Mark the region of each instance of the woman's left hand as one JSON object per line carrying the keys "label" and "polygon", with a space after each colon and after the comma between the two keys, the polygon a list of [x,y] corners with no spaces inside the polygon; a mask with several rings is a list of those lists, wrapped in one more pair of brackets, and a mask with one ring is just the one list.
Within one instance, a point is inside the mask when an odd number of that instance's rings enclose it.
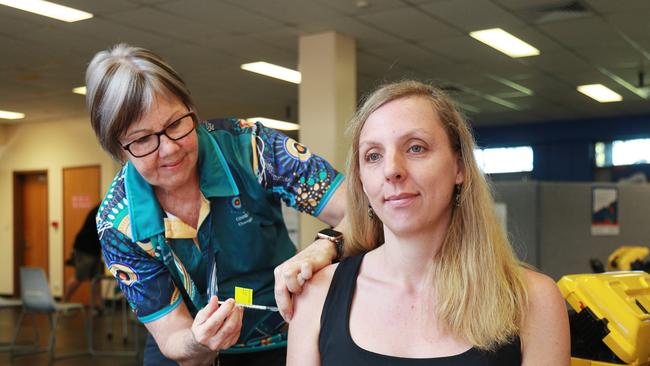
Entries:
{"label": "woman's left hand", "polygon": [[274,272],[275,280],[275,297],[280,313],[285,320],[290,323],[293,313],[293,305],[291,295],[301,293],[303,284],[312,277],[312,274],[320,270],[331,263],[336,255],[336,250],[334,245],[331,241],[324,239],[319,239],[298,253],[294,256],[275,268]]}

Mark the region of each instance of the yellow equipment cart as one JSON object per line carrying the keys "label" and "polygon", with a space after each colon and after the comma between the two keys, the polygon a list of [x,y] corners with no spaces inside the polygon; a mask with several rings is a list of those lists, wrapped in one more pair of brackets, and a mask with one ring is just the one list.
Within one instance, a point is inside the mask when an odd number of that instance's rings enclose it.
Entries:
{"label": "yellow equipment cart", "polygon": [[557,282],[561,292],[574,311],[570,315],[572,359],[571,366],[605,366],[626,365],[641,366],[650,364],[650,274],[642,271],[620,271],[594,274],[566,275]]}
{"label": "yellow equipment cart", "polygon": [[629,270],[646,270],[646,264],[644,260],[650,252],[650,248],[642,246],[621,246],[612,253],[608,258],[608,271]]}

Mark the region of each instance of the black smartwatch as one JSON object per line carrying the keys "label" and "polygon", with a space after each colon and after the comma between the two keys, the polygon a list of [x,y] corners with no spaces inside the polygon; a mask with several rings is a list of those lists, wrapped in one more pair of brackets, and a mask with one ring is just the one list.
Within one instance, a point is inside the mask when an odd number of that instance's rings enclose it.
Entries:
{"label": "black smartwatch", "polygon": [[341,232],[331,229],[327,228],[322,230],[317,233],[316,239],[325,239],[331,241],[335,246],[336,252],[336,256],[333,261],[333,263],[339,262],[343,256],[344,248],[344,244],[343,235]]}

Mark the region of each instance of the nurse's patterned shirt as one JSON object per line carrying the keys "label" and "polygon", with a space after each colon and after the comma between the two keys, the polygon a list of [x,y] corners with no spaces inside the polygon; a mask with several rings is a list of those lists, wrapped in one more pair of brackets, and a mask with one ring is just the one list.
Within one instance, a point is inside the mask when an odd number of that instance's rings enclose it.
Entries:
{"label": "nurse's patterned shirt", "polygon": [[[197,128],[199,151],[198,163],[202,198],[198,229],[191,227],[161,208],[156,199],[152,188],[131,164],[127,163],[115,177],[98,213],[97,225],[106,265],[117,280],[135,314],[143,322],[153,321],[169,313],[183,301],[193,315],[208,302],[210,293],[217,294],[221,300],[233,296],[235,286],[253,288],[255,304],[275,305],[273,293],[273,269],[296,252],[290,240],[281,213],[281,202],[302,212],[318,216],[344,178],[330,164],[293,139],[259,124],[251,124],[235,119],[203,121]],[[239,345],[260,344],[280,331],[281,319],[277,314],[260,311],[246,311]]]}

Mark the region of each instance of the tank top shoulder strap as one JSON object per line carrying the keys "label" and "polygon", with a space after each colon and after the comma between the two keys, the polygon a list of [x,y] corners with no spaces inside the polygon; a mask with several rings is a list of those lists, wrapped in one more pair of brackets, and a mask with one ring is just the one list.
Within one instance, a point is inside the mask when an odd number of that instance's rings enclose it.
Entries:
{"label": "tank top shoulder strap", "polygon": [[319,342],[319,347],[322,354],[327,354],[329,350],[340,352],[345,346],[349,346],[351,341],[348,328],[350,310],[356,286],[356,281],[363,258],[364,254],[347,257],[340,262],[334,273],[326,299],[324,303],[320,320],[321,324]]}

